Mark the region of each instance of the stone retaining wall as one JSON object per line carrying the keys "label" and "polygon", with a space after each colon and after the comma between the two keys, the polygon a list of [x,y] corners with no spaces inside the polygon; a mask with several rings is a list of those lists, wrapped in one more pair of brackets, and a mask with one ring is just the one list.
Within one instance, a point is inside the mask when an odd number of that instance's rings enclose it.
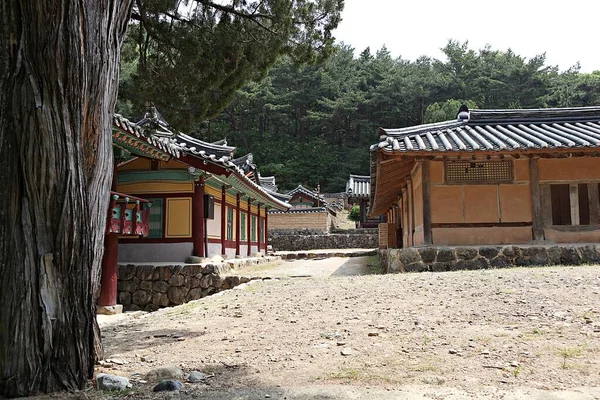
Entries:
{"label": "stone retaining wall", "polygon": [[295,251],[325,249],[335,249],[358,248],[366,249],[378,247],[378,237],[377,233],[361,234],[339,234],[317,235],[293,234],[282,234],[269,231],[269,243],[275,251]]}
{"label": "stone retaining wall", "polygon": [[124,310],[137,311],[135,310],[154,311],[160,308],[178,305],[229,289],[253,279],[248,277],[240,276],[225,276],[234,267],[238,268],[247,266],[251,264],[264,263],[280,259],[279,257],[264,257],[266,258],[231,260],[226,260],[222,263],[200,264],[178,264],[161,266],[128,264],[119,266],[118,275],[118,303],[123,305]]}
{"label": "stone retaining wall", "polygon": [[600,263],[600,244],[589,244],[587,245],[571,245],[549,246],[521,245],[486,246],[472,247],[417,247],[402,249],[383,249],[379,252],[382,265],[385,273],[437,271],[470,270],[492,268],[499,268],[519,266],[570,265],[593,264]]}

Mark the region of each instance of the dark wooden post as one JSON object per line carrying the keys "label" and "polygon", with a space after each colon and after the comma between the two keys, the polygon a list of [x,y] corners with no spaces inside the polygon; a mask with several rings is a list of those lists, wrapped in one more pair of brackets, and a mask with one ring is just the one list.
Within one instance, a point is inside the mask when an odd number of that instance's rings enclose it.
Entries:
{"label": "dark wooden post", "polygon": [[235,232],[236,238],[236,256],[240,256],[240,246],[241,226],[241,220],[240,216],[241,216],[240,208],[241,194],[238,192],[236,196],[236,234]]}
{"label": "dark wooden post", "polygon": [[360,212],[359,227],[363,227],[363,224],[366,220],[365,205],[365,201],[366,200],[362,199],[360,201]]}
{"label": "dark wooden post", "polygon": [[433,244],[432,231],[431,208],[431,192],[430,169],[430,161],[425,159],[422,163],[422,185],[423,207],[423,219],[424,241],[424,245],[429,245]]}
{"label": "dark wooden post", "polygon": [[226,186],[222,185],[221,202],[221,253],[222,255],[226,254],[225,246],[226,230],[226,222],[227,224],[226,217]]}
{"label": "dark wooden post", "polygon": [[248,246],[247,251],[247,256],[251,256],[251,207],[252,199],[248,197],[247,208],[247,244]]}
{"label": "dark wooden post", "polygon": [[412,179],[410,175],[405,179],[407,180],[408,204],[409,227],[408,236],[408,246],[414,246],[415,219],[414,197]]}
{"label": "dark wooden post", "polygon": [[261,250],[261,226],[260,221],[261,215],[261,203],[257,203],[257,225],[256,229],[257,233],[257,251],[260,252]]}
{"label": "dark wooden post", "polygon": [[192,217],[193,219],[192,227],[193,245],[193,252],[195,256],[201,257],[205,257],[204,246],[204,238],[205,234],[204,229],[205,224],[204,217],[204,204],[205,184],[204,177],[201,176],[194,184],[193,209]]}
{"label": "dark wooden post", "polygon": [[269,238],[268,237],[268,207],[265,207],[265,222],[264,226],[265,236],[265,255],[267,255]]}
{"label": "dark wooden post", "polygon": [[105,249],[102,262],[101,289],[99,298],[98,299],[98,305],[103,307],[110,306],[115,306],[117,302],[118,264],[118,235],[114,233],[111,233],[105,236]]}
{"label": "dark wooden post", "polygon": [[538,158],[530,158],[529,162],[530,176],[531,199],[532,209],[532,232],[533,240],[544,240],[544,234],[543,217],[541,201],[541,193],[539,181],[538,162]]}

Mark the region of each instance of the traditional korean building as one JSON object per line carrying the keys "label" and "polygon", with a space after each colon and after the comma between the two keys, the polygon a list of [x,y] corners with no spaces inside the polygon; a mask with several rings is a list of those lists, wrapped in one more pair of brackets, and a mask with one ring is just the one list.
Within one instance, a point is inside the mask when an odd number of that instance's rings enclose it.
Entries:
{"label": "traditional korean building", "polygon": [[397,129],[379,129],[380,141],[371,147],[371,194],[370,215],[387,214],[389,223],[380,228],[380,247],[394,248],[427,245],[460,245],[523,244],[532,242],[579,243],[596,243],[600,241],[600,107],[520,110],[470,110],[462,106],[456,120]]}
{"label": "traditional korean building", "polygon": [[116,271],[118,262],[182,262],[189,256],[207,257],[212,255],[249,256],[267,249],[268,209],[287,210],[289,205],[271,194],[260,185],[258,174],[251,155],[235,158],[235,148],[227,145],[225,140],[209,143],[172,130],[155,110],[150,110],[143,120],[133,123],[118,115],[113,119],[113,143],[116,169],[113,179],[113,190],[109,212],[103,269],[101,306],[116,305]]}
{"label": "traditional korean building", "polygon": [[352,205],[359,205],[360,209],[360,216],[359,227],[364,228],[377,228],[379,224],[385,220],[385,216],[378,216],[370,219],[367,212],[369,207],[370,196],[371,176],[355,175],[350,174],[349,179],[346,185],[346,195],[348,203]]}
{"label": "traditional korean building", "polygon": [[302,185],[298,185],[296,188],[288,192],[287,194],[290,198],[289,203],[292,207],[292,209],[308,208],[317,207],[322,207],[328,204],[326,201],[319,193],[315,192],[303,187]]}

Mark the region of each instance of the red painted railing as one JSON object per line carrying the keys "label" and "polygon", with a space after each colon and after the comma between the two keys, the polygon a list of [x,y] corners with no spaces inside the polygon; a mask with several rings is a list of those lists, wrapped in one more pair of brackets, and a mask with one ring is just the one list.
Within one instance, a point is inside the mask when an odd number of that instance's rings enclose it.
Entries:
{"label": "red painted railing", "polygon": [[[150,209],[152,202],[141,198],[117,192],[111,192],[111,198],[108,213],[107,229],[106,234],[113,233],[120,235],[142,236],[147,237],[149,230],[149,221]],[[128,207],[133,203],[133,207]]]}

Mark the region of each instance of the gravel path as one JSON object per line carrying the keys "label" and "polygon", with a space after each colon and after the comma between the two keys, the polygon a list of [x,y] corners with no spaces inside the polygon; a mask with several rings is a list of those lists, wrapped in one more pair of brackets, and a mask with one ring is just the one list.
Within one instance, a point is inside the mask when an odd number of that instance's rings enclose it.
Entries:
{"label": "gravel path", "polygon": [[[122,359],[124,364],[98,370],[139,378],[148,371],[159,366],[176,365],[187,371],[198,370],[215,375],[204,384],[188,384],[183,395],[220,399],[239,398],[338,399],[353,398],[526,399],[600,399],[600,352],[600,267],[578,267],[491,270],[391,275],[350,276],[317,273],[315,277],[255,281],[226,292],[177,307],[114,322],[104,322],[103,334],[107,357]],[[149,385],[134,382],[137,397],[150,397]],[[321,268],[320,260],[304,260],[302,269]],[[294,267],[295,263],[283,263],[279,268]]]}

